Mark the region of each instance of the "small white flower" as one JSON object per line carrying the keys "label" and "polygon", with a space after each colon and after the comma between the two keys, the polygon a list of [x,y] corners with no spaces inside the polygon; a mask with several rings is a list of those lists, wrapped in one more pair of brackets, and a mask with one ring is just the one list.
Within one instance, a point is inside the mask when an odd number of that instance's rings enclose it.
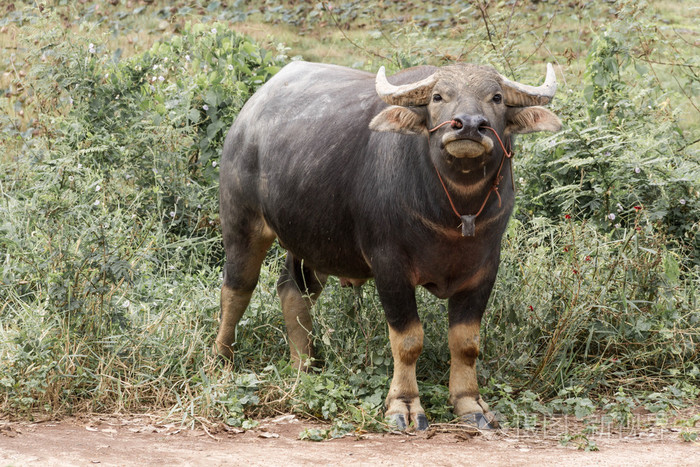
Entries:
{"label": "small white flower", "polygon": [[618,212],[622,212],[624,208],[623,207],[620,203],[617,203],[617,208]]}
{"label": "small white flower", "polygon": [[106,73],[105,75],[105,79],[108,79],[109,77],[109,73]]}
{"label": "small white flower", "polygon": [[612,221],[613,219],[614,221],[616,217],[614,213],[610,213],[608,216],[608,218]]}
{"label": "small white flower", "polygon": [[168,61],[168,57],[164,57],[163,61],[166,62]]}
{"label": "small white flower", "polygon": [[197,207],[197,209],[201,209],[202,208],[201,204],[198,204]]}
{"label": "small white flower", "polygon": [[202,105],[204,106],[202,107],[204,111],[208,111],[209,110],[209,106],[205,104],[206,105]]}
{"label": "small white flower", "polygon": [[88,47],[88,52],[91,53],[95,53],[96,51],[95,47],[93,43],[90,43]]}
{"label": "small white flower", "polygon": [[73,177],[72,175],[68,177],[68,180],[71,182],[75,181],[74,180],[74,175]]}
{"label": "small white flower", "polygon": [[151,81],[151,82],[155,82],[157,79],[157,77],[156,76],[152,76]]}
{"label": "small white flower", "polygon": [[94,206],[98,206],[100,203],[99,199],[98,201],[97,199],[94,203]]}
{"label": "small white flower", "polygon": [[616,223],[614,226],[614,227],[619,229],[620,227],[621,229],[621,225],[620,223]]}
{"label": "small white flower", "polygon": [[153,66],[153,70],[157,70],[159,67],[159,65],[157,64]]}
{"label": "small white flower", "polygon": [[217,162],[215,161],[212,162],[212,167],[216,167],[217,166]]}
{"label": "small white flower", "polygon": [[634,171],[637,175],[638,174],[641,172],[641,169],[638,167],[635,167]]}
{"label": "small white flower", "polygon": [[118,93],[115,97],[115,100],[119,100],[120,96]]}
{"label": "small white flower", "polygon": [[96,185],[95,187],[95,191],[98,192],[101,190],[101,186],[100,185]]}
{"label": "small white flower", "polygon": [[686,204],[686,200],[684,198],[680,198],[682,199],[679,199],[679,203],[682,205],[685,205]]}
{"label": "small white flower", "polygon": [[162,82],[163,82],[165,78],[164,78],[162,75],[158,77],[158,80]]}
{"label": "small white flower", "polygon": [[175,211],[170,211],[170,217],[174,218],[176,215]]}
{"label": "small white flower", "polygon": [[188,54],[185,55],[185,60],[189,62],[190,61],[191,61],[190,55]]}
{"label": "small white flower", "polygon": [[130,305],[130,301],[128,300],[124,300],[122,304],[122,305],[124,308],[128,308]]}
{"label": "small white flower", "polygon": [[83,165],[80,163],[78,163],[77,167],[79,170],[83,168]]}
{"label": "small white flower", "polygon": [[211,30],[212,34],[216,34],[217,33],[217,29],[216,28],[212,28]]}
{"label": "small white flower", "polygon": [[229,64],[228,66],[228,70],[231,71],[235,70],[234,69],[233,65]]}

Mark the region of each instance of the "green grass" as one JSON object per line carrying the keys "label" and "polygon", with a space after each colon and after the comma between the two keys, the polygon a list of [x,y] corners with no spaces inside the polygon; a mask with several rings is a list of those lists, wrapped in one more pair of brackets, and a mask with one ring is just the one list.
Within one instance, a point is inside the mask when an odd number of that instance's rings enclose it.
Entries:
{"label": "green grass", "polygon": [[[357,427],[382,430],[382,405],[391,375],[392,361],[382,309],[372,283],[363,288],[362,306],[355,311],[355,295],[332,278],[314,310],[315,334],[325,363],[323,371],[299,375],[289,367],[287,344],[275,286],[283,252],[276,246],[268,255],[257,291],[239,328],[234,367],[221,368],[212,355],[223,255],[218,227],[218,160],[224,133],[251,93],[293,56],[375,70],[382,64],[394,69],[425,63],[440,65],[457,59],[491,64],[515,79],[534,84],[542,80],[545,61],[558,64],[559,91],[552,107],[562,118],[566,129],[555,135],[519,139],[514,174],[519,181],[516,211],[504,241],[501,269],[484,321],[479,373],[484,398],[515,424],[526,423],[525,414],[570,413],[584,418],[598,408],[619,419],[640,404],[655,412],[673,411],[697,397],[699,389],[700,179],[698,152],[697,12],[680,2],[525,2],[493,4],[482,10],[472,2],[337,3],[330,14],[312,2],[295,8],[284,2],[230,3],[162,2],[54,2],[39,11],[31,1],[19,5],[0,19],[0,90],[0,166],[0,410],[6,417],[41,418],[86,411],[161,412],[188,425],[208,418],[250,428],[258,417],[288,411],[337,422],[333,429],[307,435],[325,437]],[[418,295],[426,336],[418,371],[423,404],[433,422],[451,420],[446,404],[449,363],[445,303],[420,289]]]}

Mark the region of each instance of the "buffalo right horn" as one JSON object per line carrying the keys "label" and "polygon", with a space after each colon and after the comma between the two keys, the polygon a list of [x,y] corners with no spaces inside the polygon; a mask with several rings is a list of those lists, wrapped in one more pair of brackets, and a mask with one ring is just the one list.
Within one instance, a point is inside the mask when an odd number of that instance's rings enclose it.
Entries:
{"label": "buffalo right horn", "polygon": [[437,81],[437,77],[435,73],[424,79],[413,83],[397,86],[390,84],[386,77],[384,66],[381,66],[376,77],[376,91],[380,98],[389,105],[408,106],[414,106],[427,105],[430,101],[433,87]]}
{"label": "buffalo right horn", "polygon": [[538,105],[545,105],[549,103],[553,97],[557,89],[556,76],[552,64],[547,64],[547,72],[545,82],[540,87],[531,86],[515,82],[508,79],[501,75],[503,91],[506,105],[514,107],[522,107]]}

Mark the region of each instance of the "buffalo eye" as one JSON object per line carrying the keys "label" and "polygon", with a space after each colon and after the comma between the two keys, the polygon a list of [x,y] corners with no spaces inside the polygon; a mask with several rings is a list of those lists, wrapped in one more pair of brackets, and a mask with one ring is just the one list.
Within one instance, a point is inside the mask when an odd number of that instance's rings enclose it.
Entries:
{"label": "buffalo eye", "polygon": [[500,104],[502,101],[502,95],[498,93],[493,96],[492,101],[497,104]]}
{"label": "buffalo eye", "polygon": [[441,102],[443,99],[441,95],[439,94],[434,94],[432,98],[433,102]]}

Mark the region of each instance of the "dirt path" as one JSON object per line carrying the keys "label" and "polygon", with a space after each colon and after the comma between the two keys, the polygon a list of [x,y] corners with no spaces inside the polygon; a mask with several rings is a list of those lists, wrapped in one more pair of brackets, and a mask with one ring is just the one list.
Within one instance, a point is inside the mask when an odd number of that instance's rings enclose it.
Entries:
{"label": "dirt path", "polygon": [[614,433],[588,438],[600,449],[596,453],[576,449],[576,439],[564,447],[559,442],[564,432],[561,427],[548,433],[520,433],[513,431],[472,436],[463,431],[448,431],[446,426],[416,435],[396,434],[368,434],[321,442],[301,441],[298,434],[305,429],[329,427],[299,420],[291,414],[262,422],[256,429],[239,433],[221,428],[184,430],[173,424],[159,424],[150,417],[97,417],[68,419],[59,422],[27,423],[11,423],[0,420],[0,465],[45,465],[52,466],[97,464],[102,465],[247,465],[412,465],[539,465],[546,464],[587,466],[592,465],[679,465],[700,466],[700,443],[682,441],[677,430],[649,430],[626,435]]}

